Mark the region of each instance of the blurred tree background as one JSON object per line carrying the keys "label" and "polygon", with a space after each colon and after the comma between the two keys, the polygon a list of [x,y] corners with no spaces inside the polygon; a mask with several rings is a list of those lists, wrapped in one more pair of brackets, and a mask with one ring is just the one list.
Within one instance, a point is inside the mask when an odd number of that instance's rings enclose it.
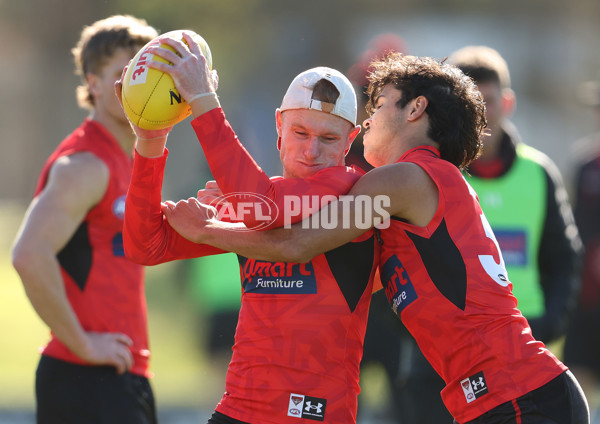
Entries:
{"label": "blurred tree background", "polygon": [[[566,173],[564,152],[570,140],[588,132],[594,125],[576,103],[575,94],[579,82],[597,77],[600,66],[600,3],[595,0],[509,0],[502,2],[483,0],[307,0],[300,2],[265,0],[181,0],[175,3],[153,0],[50,0],[0,0],[0,34],[3,40],[0,86],[2,95],[0,122],[3,133],[3,153],[0,159],[0,199],[24,200],[29,198],[42,163],[55,146],[86,115],[74,101],[74,88],[80,82],[74,74],[70,51],[84,25],[111,14],[128,13],[144,18],[162,32],[184,28],[195,30],[209,42],[220,78],[219,95],[230,120],[261,165],[272,173],[281,172],[275,151],[274,111],[293,76],[310,66],[325,65],[346,71],[374,37],[383,32],[392,32],[405,39],[408,53],[443,58],[455,49],[468,44],[486,44],[499,50],[508,60],[519,102],[515,120],[526,141],[549,153]],[[179,164],[168,171],[175,177],[167,179],[168,194],[181,195],[198,181],[194,169],[206,172],[201,156],[189,139],[192,133],[185,123],[177,127],[170,142],[175,146],[170,160]]]}
{"label": "blurred tree background", "polygon": [[[42,165],[54,147],[84,119],[85,112],[76,106],[74,91],[80,80],[74,75],[71,51],[83,26],[113,14],[131,14],[145,19],[161,32],[184,28],[195,30],[209,42],[220,78],[219,97],[233,127],[264,170],[273,175],[281,173],[275,142],[274,112],[293,76],[307,68],[324,64],[346,72],[379,33],[393,33],[405,39],[408,54],[443,58],[466,44],[486,44],[498,50],[508,61],[518,102],[514,120],[525,141],[547,153],[559,166],[569,183],[572,141],[594,130],[593,116],[578,103],[575,94],[581,81],[600,78],[600,3],[596,0],[506,0],[501,2],[489,0],[182,0],[175,2],[152,0],[0,0],[0,50],[4,58],[0,64],[0,121],[2,150],[0,161],[0,326],[4,336],[0,353],[0,410],[33,408],[33,375],[37,357],[36,347],[46,341],[46,330],[30,307],[10,263],[10,246]],[[182,292],[184,277],[176,263],[148,269],[148,290],[155,389],[159,407],[187,407],[212,409],[222,388],[223,375],[213,376],[195,342],[196,333],[201,331]],[[166,200],[192,196],[211,176],[187,120],[175,128],[168,142],[171,150],[163,194]]]}

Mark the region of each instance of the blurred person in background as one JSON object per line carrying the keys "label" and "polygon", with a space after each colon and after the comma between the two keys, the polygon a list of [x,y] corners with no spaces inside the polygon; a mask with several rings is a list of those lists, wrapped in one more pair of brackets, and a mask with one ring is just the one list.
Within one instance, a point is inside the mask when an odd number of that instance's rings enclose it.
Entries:
{"label": "blurred person in background", "polygon": [[124,205],[132,169],[132,155],[136,138],[114,93],[114,85],[122,70],[141,47],[159,34],[142,19],[119,15],[100,20],[84,28],[77,44],[72,50],[77,73],[82,77],[82,85],[76,89],[79,105],[91,112],[84,122],[59,145],[46,162],[39,177],[34,198],[29,206],[13,247],[13,262],[35,311],[51,330],[51,341],[43,348],[36,375],[37,423],[156,424],[155,402],[149,380],[149,350],[143,267],[125,258],[122,240]]}
{"label": "blurred person in background", "polygon": [[[359,369],[378,251],[374,233],[369,231],[357,239],[305,263],[291,263],[259,261],[238,255],[241,278],[241,305],[232,358],[226,376],[226,391],[208,422],[212,424],[292,424],[317,421],[334,424],[356,422]],[[204,198],[210,191],[227,194],[233,211],[239,211],[238,205],[248,202],[248,193],[256,193],[270,200],[281,212],[268,226],[281,226],[286,218],[285,196],[336,197],[347,192],[363,173],[344,165],[344,158],[360,129],[356,122],[356,96],[350,81],[338,71],[324,66],[310,69],[294,77],[275,115],[283,177],[269,178],[252,159],[227,121],[216,94],[217,78],[209,69],[197,43],[185,32],[185,43],[171,39],[164,39],[177,53],[158,47],[148,51],[169,61],[172,65],[151,61],[149,66],[170,73],[180,94],[191,106],[194,118],[192,124],[218,186],[197,193]],[[163,212],[176,206],[172,201],[161,204],[161,188],[168,151],[165,146],[170,128],[148,132],[133,126],[138,136],[133,173],[125,210],[124,244],[127,256],[136,262],[151,265],[174,260],[221,254],[224,250],[191,242],[178,234],[164,218]],[[251,208],[238,216],[248,228],[257,228],[258,214]],[[179,201],[177,205],[197,202],[195,198]],[[321,202],[315,202],[306,212],[317,210]],[[292,222],[303,218],[301,212]]]}
{"label": "blurred person in background", "polygon": [[[564,345],[564,362],[573,370],[589,400],[593,423],[600,423],[600,242],[600,130],[576,141],[575,147],[578,165],[576,169],[574,209],[575,217],[585,249],[581,290],[577,309],[570,323]],[[579,88],[579,97],[582,102],[593,110],[596,120],[596,126],[600,129],[600,80],[582,83]]]}
{"label": "blurred person in background", "polygon": [[[511,88],[509,69],[503,57],[495,50],[486,46],[467,46],[452,53],[448,61],[474,80],[485,101],[488,134],[484,136],[481,155],[468,166],[466,178],[479,197],[479,202],[498,241],[520,310],[527,319],[534,337],[546,344],[554,342],[564,336],[569,318],[574,309],[579,283],[581,245],[563,181],[557,167],[546,155],[522,142],[514,126],[509,119],[514,110],[516,102],[515,94]],[[409,367],[402,370],[406,377],[403,392],[405,404],[413,406],[408,410],[410,422],[437,423],[451,419],[439,396],[444,384],[415,345],[407,340],[406,346],[412,346]]]}
{"label": "blurred person in background", "polygon": [[582,246],[563,179],[556,165],[547,155],[521,141],[518,132],[510,120],[516,104],[515,94],[511,88],[509,69],[505,61],[497,51],[485,46],[469,46],[455,52],[448,60],[474,79],[486,102],[486,117],[490,133],[483,139],[482,155],[469,166],[467,180],[477,192],[483,209],[497,238],[513,283],[513,291],[519,303],[519,308],[528,320],[535,338],[548,345],[564,336],[570,316],[575,308],[580,282]]}
{"label": "blurred person in background", "polygon": [[[362,385],[359,400],[358,412],[360,420],[377,420],[398,423],[403,409],[408,406],[402,405],[399,375],[401,356],[402,333],[410,337],[404,326],[389,307],[384,291],[380,290],[373,294],[369,314],[361,364],[361,378],[376,367],[380,367],[386,380],[387,402],[383,404],[383,399],[374,399],[375,387],[368,385]],[[366,107],[368,100],[366,92],[368,85],[367,77],[371,61],[392,51],[406,53],[408,48],[404,39],[393,33],[383,33],[372,39],[365,50],[361,52],[355,63],[348,69],[347,75],[354,85],[357,93],[358,111],[359,122],[363,122],[368,116]],[[346,164],[357,166],[366,171],[373,168],[364,157],[363,134],[362,131],[354,141],[346,158]]]}

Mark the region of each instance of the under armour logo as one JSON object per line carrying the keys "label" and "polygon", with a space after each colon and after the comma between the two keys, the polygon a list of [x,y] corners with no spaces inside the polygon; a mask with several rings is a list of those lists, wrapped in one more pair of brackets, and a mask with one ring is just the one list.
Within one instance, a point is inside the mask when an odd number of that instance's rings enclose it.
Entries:
{"label": "under armour logo", "polygon": [[306,403],[305,410],[308,411],[314,411],[317,413],[321,413],[322,411],[323,404],[321,403],[317,403],[317,405],[313,405],[311,401],[307,401]]}
{"label": "under armour logo", "polygon": [[291,393],[290,396],[290,400],[288,405],[287,416],[309,420],[318,421],[324,421],[324,419],[326,412],[327,399],[312,397],[301,394]]}
{"label": "under armour logo", "polygon": [[483,371],[477,373],[459,382],[464,393],[467,403],[473,402],[478,398],[488,393],[489,391],[485,378]]}
{"label": "under armour logo", "polygon": [[479,379],[477,380],[472,380],[471,383],[475,391],[485,387],[485,382],[483,378],[484,377],[479,377]]}

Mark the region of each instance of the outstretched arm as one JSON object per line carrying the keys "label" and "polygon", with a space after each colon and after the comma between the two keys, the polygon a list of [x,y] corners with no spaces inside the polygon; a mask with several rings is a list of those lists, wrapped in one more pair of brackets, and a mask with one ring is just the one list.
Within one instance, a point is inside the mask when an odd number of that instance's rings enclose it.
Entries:
{"label": "outstretched arm", "polygon": [[179,235],[164,218],[161,208],[161,191],[165,166],[168,150],[160,158],[146,158],[136,151],[134,161],[134,167],[126,200],[123,235],[125,253],[128,258],[134,262],[146,265],[154,265],[178,259],[185,259],[223,253],[223,250],[210,246],[191,242]]}
{"label": "outstretched arm", "polygon": [[[168,73],[173,79],[178,90],[191,106],[194,118],[192,126],[201,144],[211,171],[219,187],[235,211],[239,211],[235,218],[242,220],[249,228],[275,228],[290,222],[299,222],[302,218],[319,209],[320,201],[310,205],[298,201],[290,206],[290,199],[285,200],[287,195],[292,195],[299,199],[306,196],[321,198],[325,196],[336,196],[346,193],[360,176],[356,171],[344,166],[337,166],[323,170],[312,177],[303,179],[271,179],[261,169],[241,143],[226,118],[216,96],[217,79],[206,63],[200,48],[192,37],[184,33],[185,43],[172,38],[165,38],[164,42],[176,51],[156,46],[148,51],[170,62],[149,61],[149,66]],[[358,125],[349,137],[353,139],[361,129]],[[290,213],[284,214],[287,209]]]}
{"label": "outstretched arm", "polygon": [[[185,259],[215,254],[225,253],[221,250],[210,246],[192,243],[179,235],[164,219],[161,209],[161,193],[165,166],[168,153],[166,147],[167,137],[173,127],[157,130],[144,130],[130,122],[131,126],[137,137],[132,175],[126,201],[124,219],[123,238],[125,254],[131,261],[145,265],[154,265],[178,259]],[[115,84],[115,92],[117,97],[121,102],[122,84],[120,79]],[[123,74],[127,71],[125,67]]]}
{"label": "outstretched arm", "polygon": [[262,232],[254,231],[240,231],[229,224],[215,219],[216,213],[213,209],[202,205],[195,199],[171,209],[165,210],[165,214],[171,225],[182,235],[192,241],[210,244],[249,257],[263,260],[291,262],[306,262],[319,254],[337,247],[354,239],[373,226],[386,227],[386,219],[392,215],[402,218],[416,225],[425,226],[435,214],[438,202],[438,194],[437,187],[425,172],[416,165],[408,163],[398,163],[371,170],[357,182],[348,194],[324,207],[318,212],[289,228],[282,228]]}

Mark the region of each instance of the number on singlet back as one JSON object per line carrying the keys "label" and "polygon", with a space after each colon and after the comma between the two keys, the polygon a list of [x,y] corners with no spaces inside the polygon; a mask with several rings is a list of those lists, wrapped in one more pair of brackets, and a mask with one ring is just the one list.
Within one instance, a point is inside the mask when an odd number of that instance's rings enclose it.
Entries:
{"label": "number on singlet back", "polygon": [[479,259],[485,271],[495,282],[504,287],[506,287],[509,283],[504,261],[499,246],[491,228],[483,212],[480,216],[487,237],[491,239],[496,247],[500,261],[499,264],[495,262],[493,255],[478,255]]}
{"label": "number on singlet back", "polygon": [[[480,217],[486,236],[493,241],[497,251],[500,263],[496,263],[493,255],[478,255],[479,260],[487,274],[498,284],[504,287],[508,286],[509,281],[502,254],[495,236],[489,223],[483,212],[482,211]],[[467,183],[471,195],[476,199],[476,194],[473,188]]]}

